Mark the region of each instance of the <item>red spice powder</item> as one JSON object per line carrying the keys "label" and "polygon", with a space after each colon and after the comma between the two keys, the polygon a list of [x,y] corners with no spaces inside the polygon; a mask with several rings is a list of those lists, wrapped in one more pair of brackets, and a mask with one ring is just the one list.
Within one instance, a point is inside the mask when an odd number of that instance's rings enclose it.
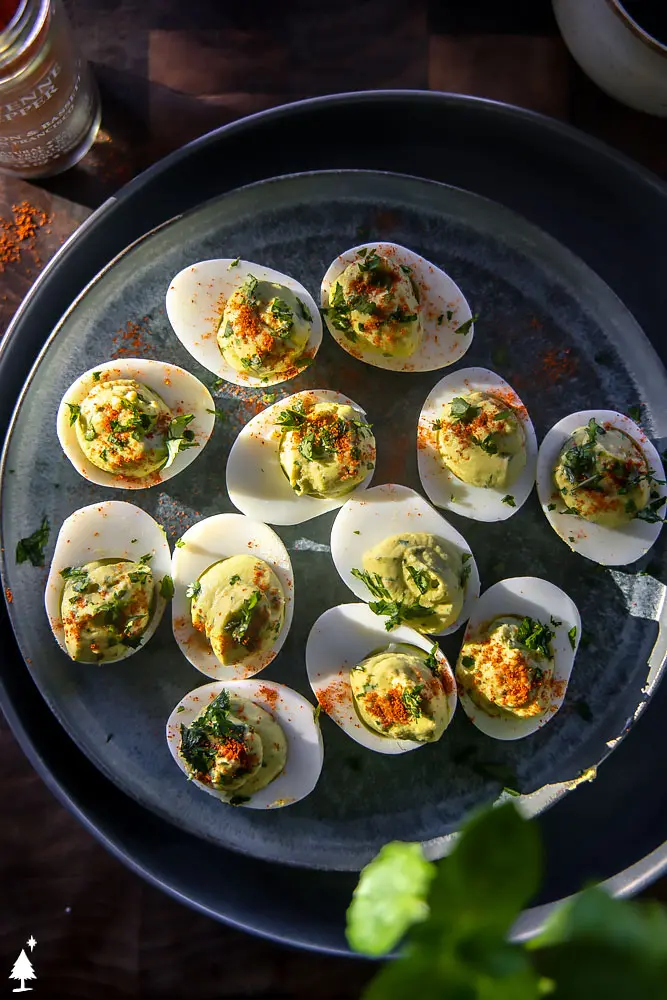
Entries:
{"label": "red spice powder", "polygon": [[540,357],[540,362],[537,374],[546,382],[554,384],[566,378],[572,377],[575,373],[577,368],[577,362],[570,348],[553,348],[544,352]]}
{"label": "red spice powder", "polygon": [[24,252],[28,251],[32,252],[36,263],[40,264],[41,260],[35,252],[37,232],[52,221],[52,217],[48,216],[45,212],[24,200],[20,203],[12,205],[13,219],[0,218],[0,273],[5,271],[7,263],[16,263],[20,261]]}
{"label": "red spice powder", "polygon": [[388,728],[393,725],[405,725],[411,721],[412,715],[405,705],[402,699],[403,692],[393,687],[386,695],[378,695],[374,690],[364,696],[365,708],[377,718],[382,728]]}
{"label": "red spice powder", "polygon": [[262,685],[258,690],[260,695],[269,706],[274,710],[276,706],[279,698],[278,692],[274,689],[264,685]]}
{"label": "red spice powder", "polygon": [[140,322],[127,321],[125,328],[119,329],[112,339],[113,349],[111,353],[111,358],[128,357],[144,357],[156,354],[150,340],[151,332],[148,326],[148,317],[144,317]]}
{"label": "red spice powder", "polygon": [[13,603],[13,594],[10,588],[5,588],[5,593],[6,599],[9,604]]}
{"label": "red spice powder", "polygon": [[349,699],[349,687],[344,681],[334,681],[325,688],[317,692],[317,698],[321,707],[327,714],[331,714],[338,707],[347,703]]}

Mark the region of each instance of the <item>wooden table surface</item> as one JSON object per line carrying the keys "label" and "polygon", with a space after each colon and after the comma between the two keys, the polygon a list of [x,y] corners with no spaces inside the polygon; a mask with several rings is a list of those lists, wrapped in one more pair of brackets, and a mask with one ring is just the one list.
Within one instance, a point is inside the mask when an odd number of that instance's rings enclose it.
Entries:
{"label": "wooden table surface", "polygon": [[[247,113],[303,97],[347,90],[395,87],[457,91],[509,102],[564,119],[617,147],[666,178],[667,174],[667,122],[630,111],[603,95],[573,64],[557,32],[548,0],[515,0],[511,5],[490,0],[341,0],[327,7],[325,22],[318,3],[202,0],[70,0],[66,3],[82,48],[94,66],[103,97],[103,129],[93,150],[77,168],[40,186],[0,177],[0,218],[11,218],[11,206],[26,199],[53,218],[38,232],[35,249],[0,271],[0,330],[4,328],[41,267],[88,213],[134,174],[189,139]],[[363,961],[330,959],[290,951],[230,930],[184,908],[146,884],[116,861],[58,804],[28,764],[0,716],[0,786],[5,804],[0,831],[0,982],[5,982],[21,947],[34,934],[35,995],[78,998],[263,997],[355,997],[371,971]],[[651,891],[667,899],[666,883]]]}

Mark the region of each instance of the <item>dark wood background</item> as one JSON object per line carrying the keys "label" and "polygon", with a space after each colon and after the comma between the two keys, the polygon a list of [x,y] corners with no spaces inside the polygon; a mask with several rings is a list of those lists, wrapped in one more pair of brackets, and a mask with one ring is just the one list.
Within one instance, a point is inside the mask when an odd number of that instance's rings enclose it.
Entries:
{"label": "dark wood background", "polygon": [[[39,232],[36,252],[45,262],[91,210],[137,172],[191,138],[245,114],[298,98],[348,90],[392,87],[446,90],[483,96],[531,108],[568,121],[629,154],[662,176],[667,176],[667,122],[627,110],[601,93],[574,65],[558,35],[548,0],[340,0],[324,7],[319,0],[225,0],[65,0],[81,46],[93,64],[103,97],[104,115],[100,139],[79,167],[40,186],[0,177],[0,217],[8,217],[11,205],[25,198],[53,215],[53,223]],[[36,996],[92,999],[189,997],[356,997],[372,970],[364,961],[329,959],[287,950],[230,930],[184,908],[146,884],[116,861],[58,804],[28,764],[0,716],[0,785],[4,804],[0,826],[0,981],[9,992],[11,966],[31,933],[38,942],[32,956],[37,974]],[[40,267],[31,253],[0,273],[0,330],[4,329]],[[667,900],[667,882],[650,891]]]}

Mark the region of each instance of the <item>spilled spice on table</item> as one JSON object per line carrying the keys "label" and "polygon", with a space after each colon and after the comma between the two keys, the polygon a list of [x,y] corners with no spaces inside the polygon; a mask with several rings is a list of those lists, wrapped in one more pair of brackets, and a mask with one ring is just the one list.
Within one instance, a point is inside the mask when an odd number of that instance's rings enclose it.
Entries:
{"label": "spilled spice on table", "polygon": [[[25,252],[31,252],[36,264],[41,265],[42,261],[36,250],[36,240],[39,230],[48,225],[52,222],[52,217],[37,207],[24,200],[20,203],[12,205],[12,218],[0,218],[0,272],[5,272],[7,264],[20,262]],[[47,228],[46,232],[51,233]]]}

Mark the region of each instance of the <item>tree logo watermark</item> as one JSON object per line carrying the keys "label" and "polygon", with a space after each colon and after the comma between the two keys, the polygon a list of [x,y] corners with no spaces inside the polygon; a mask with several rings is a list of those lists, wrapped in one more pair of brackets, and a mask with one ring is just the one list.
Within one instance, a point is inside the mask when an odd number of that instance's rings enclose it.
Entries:
{"label": "tree logo watermark", "polygon": [[[8,978],[12,980],[20,981],[20,986],[14,988],[12,992],[23,992],[31,990],[33,988],[25,985],[25,980],[36,980],[36,976],[30,959],[27,955],[24,949],[21,949]],[[26,943],[32,952],[37,942],[32,935]]]}

